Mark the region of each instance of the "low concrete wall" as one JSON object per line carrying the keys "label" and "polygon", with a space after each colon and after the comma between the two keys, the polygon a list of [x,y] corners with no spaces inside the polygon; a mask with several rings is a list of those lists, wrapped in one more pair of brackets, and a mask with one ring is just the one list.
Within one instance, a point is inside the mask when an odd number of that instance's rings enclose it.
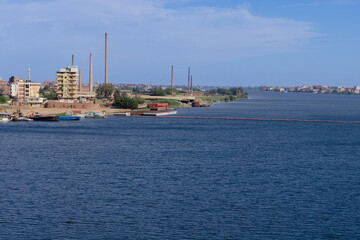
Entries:
{"label": "low concrete wall", "polygon": [[100,105],[99,104],[89,103],[72,103],[54,102],[47,102],[44,107],[47,108],[56,108],[77,109],[84,109],[93,110],[100,109]]}

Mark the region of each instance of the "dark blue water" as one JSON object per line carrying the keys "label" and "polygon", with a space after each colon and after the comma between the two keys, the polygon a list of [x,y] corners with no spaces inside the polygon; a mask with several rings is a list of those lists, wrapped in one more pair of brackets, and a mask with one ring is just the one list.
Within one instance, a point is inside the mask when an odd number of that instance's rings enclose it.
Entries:
{"label": "dark blue water", "polygon": [[[228,120],[191,119],[121,118],[111,117],[107,119],[84,119],[79,122],[39,123],[16,123],[0,124],[1,153],[0,160],[0,239],[360,239],[360,125],[323,123],[234,121]],[[250,100],[218,104],[209,108],[179,109],[179,116],[205,116],[320,119],[354,121],[360,120],[360,96],[285,94],[250,92]]]}

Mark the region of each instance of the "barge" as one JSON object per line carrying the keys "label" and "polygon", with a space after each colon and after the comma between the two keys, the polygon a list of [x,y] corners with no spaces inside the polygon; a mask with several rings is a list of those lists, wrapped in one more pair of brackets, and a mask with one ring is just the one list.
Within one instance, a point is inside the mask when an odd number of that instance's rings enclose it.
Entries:
{"label": "barge", "polygon": [[33,120],[34,121],[59,121],[59,116],[47,115],[30,115],[32,116],[28,116],[28,118]]}

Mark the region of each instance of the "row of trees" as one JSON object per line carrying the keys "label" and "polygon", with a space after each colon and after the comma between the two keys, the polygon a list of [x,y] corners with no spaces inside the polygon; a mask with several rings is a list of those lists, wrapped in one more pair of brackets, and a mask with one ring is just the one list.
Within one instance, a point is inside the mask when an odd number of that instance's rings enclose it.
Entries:
{"label": "row of trees", "polygon": [[233,88],[226,89],[222,88],[214,89],[207,91],[208,94],[215,94],[228,95],[239,96],[243,94],[245,94],[242,87],[231,87]]}
{"label": "row of trees", "polygon": [[209,96],[212,95],[223,95],[225,96],[224,99],[225,102],[232,101],[239,99],[246,99],[247,97],[247,93],[243,91],[243,88],[239,87],[232,87],[234,88],[225,89],[223,88],[213,89],[206,92],[205,95]]}
{"label": "row of trees", "polygon": [[[96,93],[97,98],[101,99],[106,98],[110,98],[114,93],[114,98],[116,99],[120,97],[120,91],[117,87],[117,89],[111,84],[106,84],[108,85],[104,85],[100,85],[97,90]],[[165,89],[160,88],[162,87],[155,87],[150,90],[150,94],[153,96],[163,96],[175,94],[180,94],[179,90],[169,88]],[[131,88],[125,86],[121,89],[128,90],[132,90],[133,93],[140,93],[142,90],[138,87]]]}
{"label": "row of trees", "polygon": [[155,87],[151,89],[151,95],[154,96],[161,96],[172,95],[173,93],[177,94],[181,94],[180,93],[178,90],[169,88],[163,89],[160,87]]}

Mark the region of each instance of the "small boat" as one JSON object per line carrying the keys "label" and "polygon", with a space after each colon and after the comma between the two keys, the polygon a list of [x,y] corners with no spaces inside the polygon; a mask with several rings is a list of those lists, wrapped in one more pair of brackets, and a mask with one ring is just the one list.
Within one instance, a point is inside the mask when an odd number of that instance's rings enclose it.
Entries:
{"label": "small boat", "polygon": [[114,116],[120,117],[121,116],[131,116],[131,113],[129,112],[123,112],[119,113],[114,113]]}
{"label": "small boat", "polygon": [[59,121],[67,121],[80,120],[81,118],[81,116],[59,116]]}
{"label": "small boat", "polygon": [[29,117],[19,116],[14,116],[13,119],[14,122],[31,121],[32,121],[34,120],[27,118]]}
{"label": "small boat", "polygon": [[86,114],[82,114],[81,111],[75,111],[77,112],[73,111],[75,112],[70,112],[66,115],[80,117],[82,118],[85,118]]}
{"label": "small boat", "polygon": [[106,118],[105,112],[95,113],[97,112],[86,112],[85,118]]}
{"label": "small boat", "polygon": [[29,116],[28,118],[33,120],[34,121],[59,121],[59,116],[49,115],[31,115],[33,116]]}
{"label": "small boat", "polygon": [[97,115],[93,116],[93,118],[107,118],[107,116],[103,115]]}
{"label": "small boat", "polygon": [[175,110],[171,110],[173,111],[151,111],[145,112],[141,115],[146,116],[160,116],[173,115],[177,114],[177,111]]}
{"label": "small boat", "polygon": [[12,115],[10,113],[6,112],[0,112],[0,122],[5,122],[3,123],[7,122],[12,121]]}

